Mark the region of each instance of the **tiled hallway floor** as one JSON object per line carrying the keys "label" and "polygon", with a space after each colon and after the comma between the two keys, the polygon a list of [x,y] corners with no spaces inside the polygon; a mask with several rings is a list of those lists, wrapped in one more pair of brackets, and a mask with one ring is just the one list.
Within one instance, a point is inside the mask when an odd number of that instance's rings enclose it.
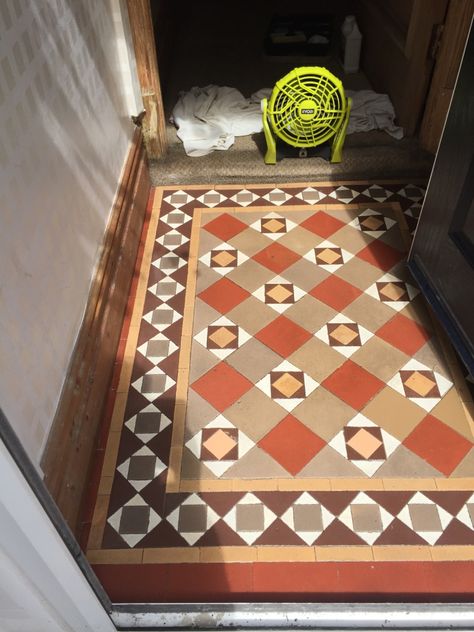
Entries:
{"label": "tiled hallway floor", "polygon": [[[96,500],[87,543],[88,557],[115,601],[161,601],[235,599],[323,593],[340,594],[457,593],[474,588],[460,583],[474,559],[474,462],[472,401],[453,355],[430,316],[406,268],[406,255],[424,191],[417,185],[352,183],[347,185],[156,188],[151,203],[111,392],[96,473]],[[445,564],[455,564],[451,581],[441,569]],[[189,580],[199,587],[189,592]]]}

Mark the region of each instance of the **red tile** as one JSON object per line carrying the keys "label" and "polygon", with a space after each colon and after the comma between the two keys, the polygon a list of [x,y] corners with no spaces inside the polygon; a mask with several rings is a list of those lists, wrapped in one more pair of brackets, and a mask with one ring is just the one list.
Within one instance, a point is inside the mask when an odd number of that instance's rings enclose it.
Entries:
{"label": "red tile", "polygon": [[397,314],[377,331],[376,335],[403,352],[410,356],[412,356],[432,337],[422,325],[403,315]]}
{"label": "red tile", "polygon": [[255,255],[253,257],[254,260],[276,273],[279,274],[284,270],[296,262],[301,257],[293,251],[278,243],[273,243]]}
{"label": "red tile", "polygon": [[405,446],[447,476],[449,476],[467,454],[472,447],[472,443],[432,415],[427,415],[403,442]]}
{"label": "red tile", "polygon": [[191,385],[191,388],[218,410],[222,412],[230,406],[253,386],[250,381],[224,362],[221,362]]}
{"label": "red tile", "polygon": [[304,228],[322,237],[327,238],[346,225],[343,222],[327,214],[323,211],[319,211],[300,224]]}
{"label": "red tile", "polygon": [[254,335],[258,340],[283,357],[286,358],[313,336],[310,333],[286,317],[282,315]]}
{"label": "red tile", "polygon": [[348,305],[361,295],[361,290],[347,282],[334,275],[331,275],[310,291],[309,294],[337,310],[341,311]]}
{"label": "red tile", "polygon": [[290,414],[289,414],[274,428],[258,442],[258,446],[264,450],[275,460],[294,476],[326,445],[326,442]]}
{"label": "red tile", "polygon": [[349,405],[360,411],[366,403],[375,396],[375,394],[385,386],[383,382],[367,371],[350,360],[348,360],[326,379],[322,384],[326,388]]}
{"label": "red tile", "polygon": [[251,564],[232,564],[210,563],[208,564],[178,564],[170,565],[168,572],[168,579],[167,590],[173,593],[182,601],[188,601],[211,600],[215,598],[218,602],[235,595],[250,595],[253,588],[253,569]]}
{"label": "red tile", "polygon": [[250,296],[250,293],[225,277],[207,288],[197,296],[209,305],[223,314],[225,314]]}
{"label": "red tile", "polygon": [[407,255],[401,252],[379,240],[375,240],[356,254],[358,257],[384,271],[388,271],[396,264]]}
{"label": "red tile", "polygon": [[246,224],[229,214],[224,213],[204,226],[206,230],[224,241],[227,241],[249,227]]}

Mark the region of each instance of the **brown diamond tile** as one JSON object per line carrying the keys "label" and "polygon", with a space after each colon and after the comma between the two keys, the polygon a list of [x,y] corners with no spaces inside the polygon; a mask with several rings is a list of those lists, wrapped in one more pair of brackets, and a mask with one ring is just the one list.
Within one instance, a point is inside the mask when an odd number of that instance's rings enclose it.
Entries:
{"label": "brown diamond tile", "polygon": [[364,415],[398,439],[403,440],[420,422],[426,414],[424,410],[401,395],[389,387],[384,387],[362,411]]}
{"label": "brown diamond tile", "polygon": [[226,359],[227,363],[253,382],[260,380],[263,376],[270,372],[270,370],[281,362],[280,356],[253,337],[242,347],[233,353]]}
{"label": "brown diamond tile", "polygon": [[235,460],[238,458],[237,446],[238,442],[238,430],[233,428],[219,429],[205,428],[202,433],[201,460],[222,460],[223,458]]}
{"label": "brown diamond tile", "polygon": [[293,416],[302,422],[311,430],[326,441],[330,441],[355,415],[356,411],[321,386],[308,396],[305,401],[292,411]]}
{"label": "brown diamond tile", "polygon": [[301,398],[305,396],[304,380],[304,376],[303,372],[292,371],[294,372],[273,371],[271,374],[271,384],[272,398],[282,399],[282,397],[288,399],[297,398]]}
{"label": "brown diamond tile", "polygon": [[381,340],[377,336],[373,336],[364,346],[351,356],[352,361],[363,367],[383,381],[387,381],[403,366],[408,362],[409,356]]}

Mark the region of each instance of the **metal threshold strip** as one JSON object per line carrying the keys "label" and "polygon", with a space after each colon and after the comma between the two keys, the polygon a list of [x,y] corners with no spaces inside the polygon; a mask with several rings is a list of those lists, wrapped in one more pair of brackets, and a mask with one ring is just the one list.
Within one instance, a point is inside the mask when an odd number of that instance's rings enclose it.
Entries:
{"label": "metal threshold strip", "polygon": [[337,604],[305,603],[246,603],[204,604],[114,604],[111,617],[118,630],[132,630],[136,629],[151,630],[185,630],[189,629],[202,630],[224,629],[257,630],[283,630],[290,629],[313,630],[395,630],[440,631],[445,630],[470,631],[474,630],[474,608],[472,604],[444,604],[440,603],[428,604],[395,603],[377,604],[361,604],[341,603]]}

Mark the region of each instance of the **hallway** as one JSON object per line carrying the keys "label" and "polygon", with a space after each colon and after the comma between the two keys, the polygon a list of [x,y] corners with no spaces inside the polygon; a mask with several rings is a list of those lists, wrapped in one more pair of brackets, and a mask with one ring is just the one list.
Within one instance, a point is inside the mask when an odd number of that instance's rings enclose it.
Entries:
{"label": "hallway", "polygon": [[336,600],[358,594],[358,599],[457,594],[474,590],[469,576],[474,548],[474,465],[472,400],[453,352],[432,319],[404,263],[424,193],[422,186],[393,182],[381,184],[357,183],[340,184],[158,188],[152,193],[107,407],[84,526],[89,538],[83,542],[94,569],[114,601],[315,600],[325,594]]}

